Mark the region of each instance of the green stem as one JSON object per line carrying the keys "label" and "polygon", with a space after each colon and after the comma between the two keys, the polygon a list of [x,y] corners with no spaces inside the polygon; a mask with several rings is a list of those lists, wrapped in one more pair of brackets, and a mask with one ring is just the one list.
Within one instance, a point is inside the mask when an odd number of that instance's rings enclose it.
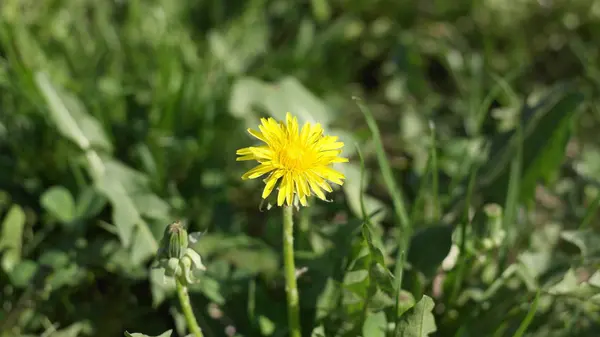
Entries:
{"label": "green stem", "polygon": [[182,283],[177,277],[176,280],[176,286],[179,299],[188,327],[190,331],[194,337],[204,337],[201,329],[194,315],[189,296],[187,286]]}
{"label": "green stem", "polygon": [[301,337],[300,321],[299,314],[299,298],[296,279],[296,271],[294,259],[294,249],[293,244],[294,240],[293,225],[293,206],[283,206],[283,247],[286,289],[288,312],[288,321],[290,333],[289,337]]}

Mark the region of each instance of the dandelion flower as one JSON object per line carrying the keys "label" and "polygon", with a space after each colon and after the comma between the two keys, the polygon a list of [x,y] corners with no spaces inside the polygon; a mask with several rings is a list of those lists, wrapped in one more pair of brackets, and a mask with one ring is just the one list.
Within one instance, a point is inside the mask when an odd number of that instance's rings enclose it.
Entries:
{"label": "dandelion flower", "polygon": [[324,130],[320,124],[314,124],[306,123],[300,130],[297,119],[287,112],[285,123],[276,121],[272,118],[266,119],[262,117],[259,131],[248,129],[249,133],[267,145],[239,149],[236,154],[238,155],[237,161],[257,160],[260,164],[244,174],[241,179],[255,179],[268,174],[262,196],[265,200],[278,184],[277,206],[282,206],[284,202],[288,205],[292,205],[295,194],[303,206],[307,206],[307,197],[313,194],[326,201],[325,192],[333,192],[328,181],[342,186],[345,176],[331,167],[333,163],[348,162],[347,158],[338,157],[345,143],[338,141],[338,137],[323,135]]}

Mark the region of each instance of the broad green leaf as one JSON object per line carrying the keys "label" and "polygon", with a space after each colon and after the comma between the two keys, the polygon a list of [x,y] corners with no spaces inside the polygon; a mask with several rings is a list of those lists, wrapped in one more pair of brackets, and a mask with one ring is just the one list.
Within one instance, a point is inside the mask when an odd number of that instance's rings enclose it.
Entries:
{"label": "broad green leaf", "polygon": [[324,328],[321,324],[313,329],[311,333],[311,337],[326,337]]}
{"label": "broad green leaf", "polygon": [[398,308],[397,312],[399,317],[415,305],[415,299],[413,295],[408,291],[400,289],[398,296]]}
{"label": "broad green leaf", "polygon": [[443,225],[437,225],[424,228],[416,233],[412,238],[407,259],[412,266],[430,278],[437,270],[437,269],[448,255],[452,245],[452,240],[453,226]]}
{"label": "broad green leaf", "polygon": [[137,208],[141,214],[147,217],[163,221],[164,222],[168,222],[170,219],[169,215],[170,211],[169,205],[155,194],[151,193],[141,193],[135,194],[132,198]]}
{"label": "broad green leaf", "polygon": [[346,273],[344,280],[344,284],[347,285],[351,285],[365,282],[368,278],[369,275],[368,271],[363,269],[364,270],[357,270]]}
{"label": "broad green leaf", "polygon": [[370,279],[368,270],[364,269],[349,271],[344,277],[342,302],[346,313],[350,315],[358,313],[362,311],[366,301],[369,296],[369,289]]}
{"label": "broad green leaf", "polygon": [[588,284],[597,288],[600,288],[600,271],[596,271],[588,280]]}
{"label": "broad green leaf", "polygon": [[285,77],[269,89],[265,98],[264,104],[270,114],[275,118],[279,120],[285,120],[286,111],[298,117],[299,123],[309,122],[312,124],[320,123],[326,130],[332,119],[332,114],[328,107],[315,95],[311,92],[299,81],[293,77]]}
{"label": "broad green leaf", "polygon": [[130,333],[126,331],[124,334],[125,334],[125,337],[170,337],[172,333],[172,329],[171,329],[159,335],[155,336],[146,335],[141,333]]}
{"label": "broad green leaf", "polygon": [[258,322],[261,333],[264,336],[268,336],[272,335],[275,330],[275,325],[273,321],[272,321],[267,317],[263,315],[259,315],[258,318]]}
{"label": "broad green leaf", "polygon": [[148,176],[134,169],[115,159],[107,159],[103,161],[106,168],[106,176],[122,185],[126,192],[137,193],[148,191],[150,187],[150,182]]}
{"label": "broad green leaf", "polygon": [[44,192],[40,199],[40,204],[59,221],[67,224],[75,218],[75,203],[69,190],[62,186],[53,186]]}
{"label": "broad green leaf", "polygon": [[104,174],[105,168],[99,155],[95,150],[97,148],[108,152],[112,152],[112,145],[104,133],[103,129],[96,119],[89,115],[85,110],[82,104],[73,96],[67,93],[60,92],[59,88],[54,86],[46,74],[42,72],[35,73],[35,83],[42,95],[45,99],[48,106],[49,116],[55,127],[62,135],[75,143],[84,153],[88,163],[91,176],[97,178]]}
{"label": "broad green leaf", "polygon": [[557,171],[556,168],[562,163],[565,153],[567,143],[570,138],[574,123],[581,112],[579,108],[583,102],[585,97],[581,92],[567,89],[562,97],[552,107],[547,107],[545,112],[536,122],[535,129],[527,134],[524,145],[524,172],[522,190],[531,194],[535,187],[536,180],[541,179],[547,182],[553,178]]}
{"label": "broad green leaf", "polygon": [[[565,148],[570,135],[574,120],[578,116],[579,108],[584,99],[583,94],[571,88],[560,87],[550,93],[535,106],[525,106],[522,112],[521,121],[524,134],[523,145],[522,177],[520,185],[519,202],[531,200],[535,187],[540,180],[548,181],[553,178],[557,168],[563,161]],[[479,186],[491,201],[501,203],[505,201],[510,173],[508,164],[515,155],[517,137],[513,131],[496,139],[491,148],[492,154],[487,166],[482,170],[484,178]]]}
{"label": "broad green leaf", "polygon": [[378,283],[376,284],[377,289],[373,290],[368,303],[368,307],[369,311],[375,312],[382,311],[395,306],[396,304],[395,298],[394,294],[390,291],[386,289]]}
{"label": "broad green leaf", "polygon": [[327,278],[324,288],[318,296],[316,303],[316,319],[319,320],[324,318],[330,314],[335,311],[337,303],[340,297],[341,293],[340,287],[338,285],[332,278]]}
{"label": "broad green leaf", "polygon": [[96,182],[96,188],[104,194],[110,202],[113,208],[113,213],[112,217],[122,243],[126,247],[131,248],[131,259],[137,263],[142,261],[156,253],[158,249],[158,244],[152,232],[145,221],[141,217],[135,205],[120,183],[105,175]]}
{"label": "broad green leaf", "polygon": [[578,230],[564,231],[561,234],[561,238],[568,242],[574,244],[580,251],[582,256],[587,258],[595,255],[600,253],[600,233],[592,229],[586,229],[582,230]]}
{"label": "broad green leaf", "polygon": [[21,258],[22,243],[24,226],[26,221],[25,213],[20,206],[15,204],[10,209],[6,215],[2,223],[2,230],[0,234],[0,249],[2,261],[2,267],[4,271],[9,272],[20,262]]}
{"label": "broad green leaf", "polygon": [[107,199],[101,194],[92,186],[87,186],[77,198],[77,202],[75,208],[75,213],[78,218],[83,219],[90,219],[96,216],[100,213],[107,203]]}
{"label": "broad green leaf", "polygon": [[49,249],[42,253],[38,260],[39,263],[53,268],[54,269],[60,269],[65,266],[70,262],[70,258],[69,254],[63,251],[56,249]]}
{"label": "broad green leaf", "polygon": [[577,287],[579,283],[576,275],[574,269],[569,269],[564,275],[562,280],[557,283],[550,288],[549,291],[555,293],[567,293]]}
{"label": "broad green leaf", "polygon": [[590,301],[600,305],[600,288],[594,283],[598,282],[597,277],[591,278],[588,281],[580,282],[575,271],[572,267],[565,274],[562,280],[552,286],[547,290],[549,294],[563,295],[567,295],[583,301]]}
{"label": "broad green leaf", "polygon": [[362,332],[363,336],[368,337],[385,337],[387,329],[387,321],[385,313],[386,312],[380,311],[376,313],[369,312],[365,320],[362,328]]}
{"label": "broad green leaf", "polygon": [[243,78],[234,84],[233,89],[234,94],[230,101],[230,107],[235,114],[239,116],[249,112],[254,107],[266,109],[267,113],[277,120],[285,120],[286,113],[288,112],[297,117],[300,124],[307,122],[314,124],[319,123],[326,129],[331,121],[332,117],[328,107],[316,96],[311,92],[294,77],[286,77],[276,83],[271,84],[252,78]]}
{"label": "broad green leaf", "polygon": [[131,199],[122,185],[110,176],[105,175],[96,182],[96,187],[110,202],[113,208],[113,223],[116,225],[119,236],[124,246],[129,246],[132,240],[134,228],[143,221],[134,203]]}
{"label": "broad green leaf", "polygon": [[424,295],[413,307],[403,314],[397,330],[398,334],[395,336],[402,337],[427,337],[436,331],[437,329],[434,316],[432,313],[434,306],[434,301],[429,297]]}
{"label": "broad green leaf", "polygon": [[256,105],[266,96],[268,90],[267,85],[259,80],[252,77],[240,77],[233,85],[229,103],[229,109],[232,114],[237,117],[241,117],[251,112]]}
{"label": "broad green leaf", "polygon": [[155,255],[158,249],[158,245],[157,241],[149,227],[147,223],[143,221],[135,228],[134,232],[133,239],[130,249],[130,254],[131,259],[134,264],[138,265],[142,263],[147,259]]}
{"label": "broad green leaf", "polygon": [[84,108],[80,102],[73,96],[67,93],[63,92],[53,84],[45,73],[41,72],[35,74],[35,83],[45,99],[48,106],[49,116],[54,125],[63,136],[68,138],[80,147],[80,149],[85,150],[95,147],[110,151],[112,147],[99,122],[94,118],[85,112]]}
{"label": "broad green leaf", "polygon": [[21,287],[22,288],[30,285],[36,273],[40,269],[37,263],[31,260],[23,260],[14,266],[14,268],[8,274],[12,284],[17,287]]}
{"label": "broad green leaf", "polygon": [[[116,160],[109,159],[103,162],[106,168],[105,177],[111,180],[115,184],[121,185],[138,212],[140,216],[143,216],[164,222],[171,221],[169,205],[152,192],[150,181],[146,174],[133,169]],[[162,234],[162,227],[158,234]]]}

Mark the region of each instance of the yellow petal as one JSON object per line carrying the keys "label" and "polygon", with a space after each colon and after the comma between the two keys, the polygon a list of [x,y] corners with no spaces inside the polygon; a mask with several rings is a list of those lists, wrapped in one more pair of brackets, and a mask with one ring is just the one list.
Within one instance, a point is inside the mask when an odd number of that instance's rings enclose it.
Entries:
{"label": "yellow petal", "polygon": [[294,185],[295,187],[295,191],[299,199],[300,199],[306,196],[306,194],[301,185],[300,179],[302,179],[300,175],[297,174],[293,176]]}
{"label": "yellow petal", "polygon": [[306,196],[301,196],[303,197],[299,197],[299,200],[302,206],[307,206],[307,203]]}
{"label": "yellow petal", "polygon": [[243,180],[252,179],[258,178],[259,177],[275,169],[274,168],[270,163],[262,163],[245,173],[242,177]]}
{"label": "yellow petal", "polygon": [[243,161],[252,160],[256,160],[256,157],[253,155],[246,155],[244,156],[243,156],[236,158],[236,161]]}
{"label": "yellow petal", "polygon": [[288,176],[286,175],[284,175],[281,183],[279,189],[277,200],[277,204],[278,206],[282,206],[284,201],[286,197],[288,185]]}
{"label": "yellow petal", "polygon": [[262,135],[265,139],[267,144],[273,144],[275,141],[276,140],[274,134],[266,127],[260,124],[259,129]]}
{"label": "yellow petal", "polygon": [[345,176],[341,173],[329,167],[325,166],[319,166],[321,167],[314,168],[313,171],[314,172],[318,175],[323,178],[339,185],[343,185],[343,181],[341,180],[345,179]]}
{"label": "yellow petal", "polygon": [[316,182],[312,180],[309,179],[308,182],[312,191],[314,192],[316,196],[322,200],[325,200],[326,202],[326,198],[323,192]]}
{"label": "yellow petal", "polygon": [[309,136],[310,135],[311,125],[308,121],[307,123],[305,123],[301,130],[300,135],[300,141],[305,144],[306,144]]}
{"label": "yellow petal", "polygon": [[319,158],[327,159],[331,159],[337,157],[343,151],[339,150],[329,150],[327,151],[323,151],[319,153]]}
{"label": "yellow petal", "polygon": [[306,175],[300,175],[302,176],[298,176],[299,189],[301,190],[302,194],[306,196],[310,196],[311,194],[309,186],[307,182]]}
{"label": "yellow petal", "polygon": [[263,136],[261,132],[249,128],[248,127],[247,132],[256,138],[266,143],[268,142],[266,140]]}
{"label": "yellow petal", "polygon": [[258,147],[253,147],[249,149],[251,150],[253,155],[258,159],[271,159],[273,154],[271,148],[267,146],[262,146]]}
{"label": "yellow petal", "polygon": [[247,155],[252,154],[252,152],[249,146],[248,148],[246,148],[238,149],[236,152],[237,155]]}
{"label": "yellow petal", "polygon": [[313,126],[312,126],[309,137],[308,138],[308,143],[313,143],[317,141],[322,135],[323,134],[323,130],[321,125],[322,124],[318,123]]}
{"label": "yellow petal", "polygon": [[349,162],[349,159],[347,158],[341,157],[337,157],[333,159],[332,158],[331,163],[342,163]]}
{"label": "yellow petal", "polygon": [[328,192],[332,192],[333,191],[330,185],[320,176],[317,173],[313,172],[309,172],[309,177],[322,189]]}
{"label": "yellow petal", "polygon": [[294,193],[294,184],[293,179],[291,173],[287,173],[286,176],[288,181],[286,193],[286,197],[287,205],[292,205]]}
{"label": "yellow petal", "polygon": [[325,143],[320,143],[318,148],[320,151],[324,151],[340,149],[344,146],[344,143],[342,142],[327,142]]}
{"label": "yellow petal", "polygon": [[276,171],[270,175],[267,179],[265,187],[262,194],[262,198],[265,199],[271,194],[277,182],[283,175],[283,171],[279,170],[280,171]]}
{"label": "yellow petal", "polygon": [[291,115],[288,111],[286,114],[286,128],[288,136],[291,140],[296,140],[298,137],[298,122],[296,117]]}

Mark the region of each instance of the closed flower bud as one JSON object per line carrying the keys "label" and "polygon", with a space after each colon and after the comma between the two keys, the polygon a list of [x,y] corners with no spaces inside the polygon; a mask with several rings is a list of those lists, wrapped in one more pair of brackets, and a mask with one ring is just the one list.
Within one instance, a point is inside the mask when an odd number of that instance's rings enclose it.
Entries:
{"label": "closed flower bud", "polygon": [[187,232],[180,222],[175,222],[168,226],[167,230],[169,235],[168,250],[168,258],[181,258],[188,246],[188,236]]}
{"label": "closed flower bud", "polygon": [[205,271],[206,267],[202,263],[200,255],[189,246],[190,242],[193,243],[197,242],[202,233],[193,233],[189,235],[183,225],[179,222],[175,222],[167,226],[164,232],[153,268],[163,268],[165,272],[165,276],[178,278],[184,284],[191,284],[197,281],[194,275],[195,271]]}

